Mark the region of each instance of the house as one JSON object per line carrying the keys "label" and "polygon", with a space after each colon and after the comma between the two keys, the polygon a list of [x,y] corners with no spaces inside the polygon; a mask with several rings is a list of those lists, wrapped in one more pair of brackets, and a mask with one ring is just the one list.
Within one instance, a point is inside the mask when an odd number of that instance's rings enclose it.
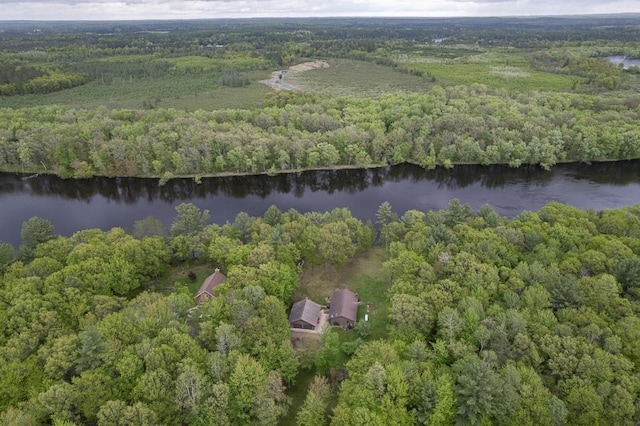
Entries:
{"label": "house", "polygon": [[347,289],[335,291],[330,299],[329,316],[328,320],[331,326],[350,327],[356,322],[357,318],[358,298],[356,294],[348,290]]}
{"label": "house", "polygon": [[214,288],[226,281],[226,276],[219,270],[221,269],[216,268],[213,274],[212,274],[206,278],[194,297],[197,303],[201,304],[210,298],[214,297],[213,292]]}
{"label": "house", "polygon": [[306,298],[297,302],[292,307],[291,312],[289,317],[289,321],[291,328],[295,328],[311,330],[315,330],[318,325],[320,319],[321,307],[320,305]]}

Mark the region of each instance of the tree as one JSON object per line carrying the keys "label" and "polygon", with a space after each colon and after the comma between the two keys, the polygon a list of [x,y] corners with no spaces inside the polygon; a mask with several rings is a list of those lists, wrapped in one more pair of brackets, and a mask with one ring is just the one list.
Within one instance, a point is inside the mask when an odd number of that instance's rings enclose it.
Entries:
{"label": "tree", "polygon": [[77,421],[76,413],[77,394],[75,393],[71,384],[64,382],[58,384],[54,384],[44,392],[40,393],[37,398],[38,408],[49,418],[55,421]]}
{"label": "tree", "polygon": [[196,205],[189,203],[182,203],[175,207],[177,215],[173,222],[170,230],[171,236],[185,235],[186,236],[196,234],[202,230],[205,226],[210,217],[209,211],[205,209],[202,212]]}
{"label": "tree", "polygon": [[230,413],[233,424],[247,425],[253,423],[252,409],[260,392],[263,388],[266,381],[266,374],[262,367],[254,359],[247,355],[241,354],[238,358],[229,379],[230,403]]}
{"label": "tree", "polygon": [[101,406],[105,400],[110,400],[115,397],[114,386],[113,379],[100,370],[96,369],[82,373],[83,375],[74,377],[72,381],[74,390],[77,395],[77,408],[82,414],[87,423],[95,423],[97,414]]}
{"label": "tree", "polygon": [[36,216],[29,219],[23,223],[21,231],[22,242],[21,251],[28,259],[32,256],[38,244],[49,240],[54,237],[54,227],[52,223],[45,219]]}
{"label": "tree", "polygon": [[80,344],[78,351],[78,356],[76,360],[76,365],[79,372],[90,370],[99,367],[107,347],[103,340],[102,334],[99,330],[92,326],[88,326],[79,336]]}
{"label": "tree", "polygon": [[499,395],[499,383],[497,378],[486,363],[474,355],[470,355],[454,363],[453,370],[456,375],[455,391],[458,408],[457,414],[458,422],[464,424],[479,425],[485,420],[491,420],[496,412],[495,401]]}
{"label": "tree", "polygon": [[0,242],[0,272],[3,270],[15,260],[17,256],[17,254],[15,250],[11,244],[5,243]]}
{"label": "tree", "polygon": [[245,212],[241,212],[237,214],[232,226],[236,232],[240,240],[245,244],[249,242],[251,234],[251,230],[253,219]]}
{"label": "tree", "polygon": [[196,367],[189,365],[185,365],[182,372],[176,380],[175,391],[175,401],[179,408],[187,412],[192,413],[197,411],[201,402],[207,397],[207,382],[205,377]]}
{"label": "tree", "polygon": [[138,239],[142,239],[146,237],[157,236],[162,238],[166,237],[168,233],[166,228],[162,222],[156,218],[152,216],[148,216],[145,218],[134,222],[132,235]]}
{"label": "tree", "polygon": [[379,207],[376,214],[376,223],[380,226],[379,235],[380,240],[384,242],[386,248],[388,249],[389,239],[390,236],[388,231],[388,227],[389,223],[393,221],[395,217],[395,215],[389,202],[385,201]]}
{"label": "tree", "polygon": [[568,412],[568,416],[567,420],[570,425],[596,425],[601,424],[602,419],[603,405],[601,399],[593,387],[586,384],[576,384],[570,391],[567,396],[566,401]]}
{"label": "tree", "polygon": [[217,341],[216,346],[217,351],[223,354],[227,354],[233,350],[241,349],[242,345],[242,340],[240,336],[237,331],[235,326],[223,322],[217,327],[216,332],[216,337]]}
{"label": "tree", "polygon": [[127,408],[127,404],[125,402],[118,400],[110,400],[103,404],[100,408],[96,416],[98,426],[119,426],[124,414],[124,410]]}
{"label": "tree", "polygon": [[306,397],[296,416],[296,423],[300,426],[307,426],[326,425],[326,402],[320,399],[315,393],[309,392]]}
{"label": "tree", "polygon": [[322,376],[315,376],[309,387],[307,395],[296,416],[296,421],[299,426],[309,426],[322,425],[326,424],[326,412],[330,388],[326,378]]}
{"label": "tree", "polygon": [[316,364],[316,371],[320,374],[327,374],[331,368],[337,367],[337,364],[340,352],[340,341],[337,332],[332,329],[329,329],[321,336],[322,344],[316,355],[315,366]]}
{"label": "tree", "polygon": [[143,403],[137,401],[135,404],[126,408],[123,412],[120,424],[123,426],[155,426],[159,424],[156,413]]}
{"label": "tree", "polygon": [[264,222],[272,226],[274,226],[281,223],[282,217],[282,212],[275,205],[271,205],[265,212],[263,218]]}

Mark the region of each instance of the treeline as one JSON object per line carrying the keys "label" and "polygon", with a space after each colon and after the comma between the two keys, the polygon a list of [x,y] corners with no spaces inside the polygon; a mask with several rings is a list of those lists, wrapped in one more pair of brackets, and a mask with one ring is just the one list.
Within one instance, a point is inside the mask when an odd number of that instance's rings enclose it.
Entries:
{"label": "treeline", "polygon": [[[298,282],[298,260],[303,257],[312,264],[343,264],[359,250],[370,248],[374,237],[373,228],[352,217],[346,208],[327,213],[281,212],[273,206],[259,219],[240,212],[234,222],[221,226],[207,224],[210,215],[191,204],[176,206],[177,216],[168,232],[158,220],[151,217],[135,222],[131,235],[118,227],[109,231],[85,230],[68,237],[55,236],[52,225],[42,218],[31,218],[22,227],[23,244],[17,254],[6,243],[0,246],[0,424],[61,424],[134,425],[201,424],[274,425],[287,411],[291,400],[283,391],[293,383],[300,362],[311,354],[296,353],[291,344],[286,308]],[[192,257],[198,251],[200,260],[221,268],[229,279],[216,289],[217,297],[196,308],[194,294],[178,282],[164,295],[154,290],[153,283],[171,264]]]}
{"label": "treeline", "polygon": [[558,50],[538,51],[531,57],[530,64],[532,68],[554,73],[564,74],[563,73],[581,76],[587,78],[587,83],[595,85],[609,90],[613,90],[619,88],[622,82],[622,75],[623,71],[605,58],[596,58],[579,55],[576,51]]}
{"label": "treeline", "polygon": [[434,88],[427,94],[389,94],[376,99],[337,98],[301,93],[282,93],[266,99],[263,109],[184,112],[176,110],[78,110],[55,107],[4,109],[0,115],[0,171],[13,171],[56,173],[63,177],[122,176],[163,177],[205,175],[225,173],[260,173],[313,168],[384,165],[411,162],[430,168],[440,165],[448,167],[458,163],[505,164],[516,167],[522,164],[538,164],[547,169],[559,162],[577,161],[582,162],[640,158],[639,97],[543,93],[511,94],[479,85],[467,87]]}
{"label": "treeline", "polygon": [[341,386],[338,404],[333,413],[332,425],[489,424],[587,425],[635,424],[638,420],[637,404],[640,390],[638,349],[640,245],[640,207],[589,213],[554,202],[536,213],[526,212],[506,221],[485,205],[475,215],[470,208],[454,199],[446,210],[425,213],[411,210],[396,220],[388,203],[378,210],[382,241],[388,248],[390,258],[386,263],[393,277],[389,313],[391,322],[388,339],[362,345],[347,364],[349,377]]}
{"label": "treeline", "polygon": [[0,64],[0,96],[9,96],[25,94],[44,94],[58,91],[85,84],[89,79],[87,74],[79,73],[64,72],[50,69],[43,69],[26,65]]}

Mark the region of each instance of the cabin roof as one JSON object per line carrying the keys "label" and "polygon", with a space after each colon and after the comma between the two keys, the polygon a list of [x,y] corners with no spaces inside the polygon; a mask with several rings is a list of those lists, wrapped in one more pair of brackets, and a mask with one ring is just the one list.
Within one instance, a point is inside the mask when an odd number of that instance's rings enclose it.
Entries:
{"label": "cabin roof", "polygon": [[295,303],[292,307],[291,312],[289,318],[290,323],[301,320],[316,327],[320,315],[321,307],[320,305],[308,299],[304,299]]}
{"label": "cabin roof", "polygon": [[331,298],[329,312],[329,319],[332,319],[342,317],[354,322],[356,321],[357,315],[358,298],[355,293],[354,293],[349,290],[343,289],[334,292]]}
{"label": "cabin roof", "polygon": [[203,295],[208,295],[209,297],[213,297],[213,289],[226,281],[226,277],[220,270],[216,268],[213,274],[207,277],[193,298],[198,298]]}

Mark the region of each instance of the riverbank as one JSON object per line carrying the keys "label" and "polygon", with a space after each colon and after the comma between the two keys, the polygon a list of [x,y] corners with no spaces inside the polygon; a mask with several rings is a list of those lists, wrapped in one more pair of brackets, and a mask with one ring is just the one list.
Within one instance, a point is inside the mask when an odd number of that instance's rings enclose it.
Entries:
{"label": "riverbank", "polygon": [[527,168],[535,168],[541,171],[549,171],[558,166],[565,165],[590,165],[619,163],[640,160],[639,157],[628,159],[609,159],[594,161],[560,161],[551,166],[547,167],[538,163],[522,163],[516,166],[506,163],[491,163],[461,162],[430,165],[426,166],[415,161],[407,161],[397,164],[384,163],[361,165],[354,164],[300,168],[294,169],[270,170],[251,172],[221,172],[213,173],[181,174],[165,173],[161,175],[154,174],[150,175],[95,175],[84,177],[68,177],[62,176],[58,173],[50,171],[20,170],[13,169],[9,170],[0,170],[0,173],[21,175],[23,179],[27,179],[42,176],[53,176],[68,180],[86,181],[95,178],[103,178],[112,179],[125,178],[158,180],[161,186],[172,180],[181,179],[191,179],[199,185],[203,179],[236,177],[267,176],[273,176],[314,172],[346,170],[369,170],[406,164],[419,167],[425,170],[449,170],[459,167],[475,166],[480,167],[487,167],[494,166],[512,169]]}

